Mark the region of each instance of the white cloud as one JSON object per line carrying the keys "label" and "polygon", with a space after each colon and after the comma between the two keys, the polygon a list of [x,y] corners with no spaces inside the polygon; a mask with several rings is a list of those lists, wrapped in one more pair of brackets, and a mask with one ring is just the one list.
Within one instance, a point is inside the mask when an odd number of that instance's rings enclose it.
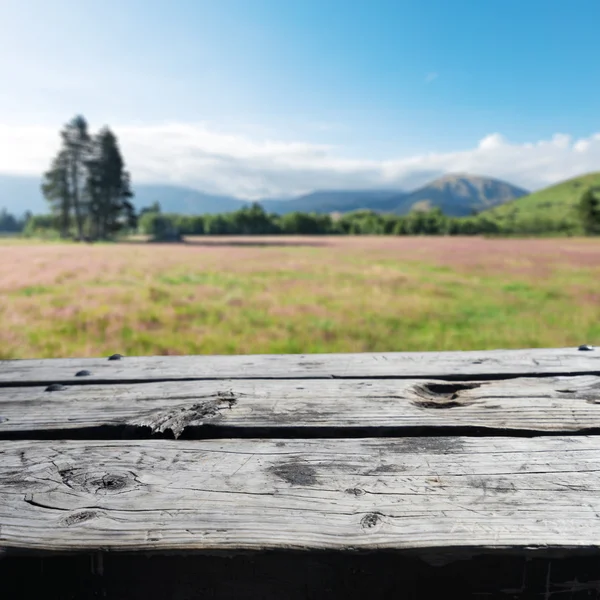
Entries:
{"label": "white cloud", "polygon": [[579,141],[575,143],[573,147],[574,151],[582,153],[585,153],[590,147],[590,141],[588,140],[579,140]]}
{"label": "white cloud", "polygon": [[432,82],[439,77],[439,74],[436,72],[431,72],[426,75],[425,80],[426,83],[430,83]]}
{"label": "white cloud", "polygon": [[480,140],[478,148],[481,150],[495,150],[502,147],[506,144],[505,138],[501,134],[497,133],[494,133],[487,136]]}
{"label": "white cloud", "polygon": [[[600,133],[576,140],[565,134],[556,134],[549,139],[520,144],[512,143],[497,132],[488,135],[469,149],[443,153],[434,153],[382,160],[340,158],[340,149],[334,146],[304,142],[287,142],[218,131],[205,124],[168,123],[160,125],[114,126],[134,182],[159,182],[186,185],[209,192],[235,195],[250,199],[268,196],[281,197],[324,188],[343,188],[392,187],[408,189],[414,188],[443,173],[462,172],[498,177],[530,189],[536,189],[585,172],[598,170],[600,163]],[[5,173],[38,175],[47,168],[60,142],[55,128],[0,125],[0,170]]]}

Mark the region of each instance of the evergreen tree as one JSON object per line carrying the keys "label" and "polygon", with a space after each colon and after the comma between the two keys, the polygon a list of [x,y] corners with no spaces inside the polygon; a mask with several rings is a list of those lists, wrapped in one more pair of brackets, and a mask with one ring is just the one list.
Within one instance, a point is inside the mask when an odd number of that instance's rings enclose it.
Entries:
{"label": "evergreen tree", "polygon": [[6,208],[2,208],[0,211],[0,232],[17,232],[20,228],[20,224],[14,216],[8,212]]}
{"label": "evergreen tree", "polygon": [[579,214],[584,231],[588,235],[595,235],[600,234],[600,199],[596,196],[597,190],[589,188],[582,196],[578,206]]}
{"label": "evergreen tree", "polygon": [[126,170],[116,137],[107,126],[95,136],[90,136],[86,120],[81,116],[77,116],[68,123],[61,132],[62,146],[44,177],[42,190],[51,207],[51,211],[62,237],[66,237],[74,221],[78,239],[83,240],[85,233],[94,239],[106,239],[124,228],[135,228],[137,219],[131,200],[132,194],[129,174]]}
{"label": "evergreen tree", "polygon": [[232,213],[230,219],[232,232],[236,234],[253,235],[276,233],[277,231],[272,215],[268,215],[262,206],[255,202],[250,205],[245,206]]}
{"label": "evergreen tree", "polygon": [[57,222],[61,237],[64,238],[68,237],[71,218],[71,214],[72,198],[69,187],[69,177],[67,153],[63,148],[53,160],[51,167],[44,175],[44,180],[42,184],[42,192],[50,204],[51,213]]}
{"label": "evergreen tree", "polygon": [[84,239],[84,223],[86,219],[87,207],[84,201],[84,190],[87,179],[87,164],[90,158],[91,142],[87,122],[83,116],[75,116],[65,127],[61,133],[64,148],[60,151],[66,163],[69,199],[74,210],[78,239]]}
{"label": "evergreen tree", "polygon": [[88,169],[86,190],[89,201],[89,214],[92,237],[106,239],[126,227],[133,228],[137,225],[134,208],[130,200],[133,195],[130,184],[130,176],[126,170],[116,137],[106,126],[93,138],[91,157],[87,162]]}
{"label": "evergreen tree", "polygon": [[158,213],[160,214],[162,212],[160,204],[158,201],[154,201],[149,207],[143,207],[139,212],[139,217],[141,218],[144,214],[149,213]]}

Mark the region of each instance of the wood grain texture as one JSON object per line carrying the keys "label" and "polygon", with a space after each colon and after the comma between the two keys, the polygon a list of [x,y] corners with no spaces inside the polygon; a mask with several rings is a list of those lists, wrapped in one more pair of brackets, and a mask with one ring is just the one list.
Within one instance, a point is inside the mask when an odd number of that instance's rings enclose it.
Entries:
{"label": "wood grain texture", "polygon": [[191,551],[287,549],[471,549],[478,552],[485,548],[521,550],[540,548],[597,549],[600,544],[600,439],[592,436],[534,438],[461,438],[457,437],[378,439],[255,440],[78,442],[0,441],[0,547],[10,549],[91,551],[117,549],[124,550]]}
{"label": "wood grain texture", "polygon": [[[505,376],[519,376],[586,374],[600,374],[600,350],[584,352],[574,348],[553,349],[499,350],[459,352],[327,354],[299,355],[193,356],[124,357],[119,360],[110,360],[106,358],[26,360],[0,361],[0,385],[23,385],[32,384],[151,381],[193,379],[244,379],[364,378],[379,377],[402,378],[495,378]],[[81,371],[88,371],[89,375],[77,376]]]}
{"label": "wood grain texture", "polygon": [[[412,430],[448,428],[448,434],[455,428],[476,428],[484,434],[486,430],[545,433],[582,432],[600,428],[600,377],[593,376],[529,378],[474,382],[445,382],[433,380],[251,380],[158,382],[138,384],[100,384],[67,386],[51,393],[42,386],[2,388],[0,392],[0,436],[62,431],[61,437],[69,437],[69,431],[105,428],[133,428],[142,430],[130,433],[140,437],[158,434],[200,436],[207,427],[232,428],[226,434],[233,437],[245,430],[266,429],[260,435],[277,436],[292,428],[298,435],[318,437],[326,430],[337,437],[348,435],[348,428],[372,429],[368,435],[382,435],[395,428],[405,435]],[[127,433],[107,430],[105,436],[121,437]]]}

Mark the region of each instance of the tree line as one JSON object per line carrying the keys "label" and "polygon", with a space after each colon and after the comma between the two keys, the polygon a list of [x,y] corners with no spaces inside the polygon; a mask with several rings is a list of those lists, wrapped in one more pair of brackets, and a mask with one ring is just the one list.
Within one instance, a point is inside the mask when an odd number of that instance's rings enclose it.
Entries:
{"label": "tree line", "polygon": [[18,233],[22,232],[33,215],[29,210],[25,212],[22,217],[18,217],[8,212],[7,208],[2,208],[0,211],[0,232],[7,233]]}
{"label": "tree line", "polygon": [[[497,235],[501,236],[520,235],[600,235],[600,190],[589,189],[583,195],[571,220],[560,220],[538,216],[520,216],[515,219],[496,219],[485,213],[466,217],[448,217],[438,208],[427,211],[414,211],[406,215],[384,214],[366,210],[352,212],[335,217],[327,214],[303,213],[298,212],[281,215],[266,212],[260,204],[255,203],[229,213],[200,215],[171,214],[162,212],[159,202],[142,209],[126,222],[122,222],[118,232],[124,234],[145,234],[156,240],[177,240],[186,235],[275,235],[279,234],[298,235]],[[48,232],[61,232],[58,228],[62,222],[54,212],[47,215],[29,216],[26,221],[19,222],[24,225],[23,234],[31,236],[42,235]]]}
{"label": "tree line", "polygon": [[139,231],[156,239],[164,239],[187,235],[275,235],[279,234],[296,235],[373,235],[468,234],[489,233],[494,231],[494,225],[483,218],[461,219],[448,218],[438,209],[427,211],[416,211],[404,216],[384,214],[366,210],[356,211],[335,217],[327,214],[305,213],[297,212],[281,215],[266,212],[260,204],[256,203],[229,213],[202,215],[186,215],[162,213],[158,205],[146,210],[139,218]]}
{"label": "tree line", "polygon": [[428,211],[413,211],[406,215],[384,214],[366,210],[350,212],[335,218],[326,214],[293,213],[282,215],[267,213],[260,204],[253,204],[236,211],[224,214],[206,215],[163,214],[158,204],[144,210],[139,219],[139,231],[156,239],[174,239],[187,235],[259,235],[264,234],[313,235],[530,235],[594,235],[600,233],[600,201],[596,192],[591,190],[585,193],[572,220],[559,220],[537,216],[502,221],[484,213],[466,217],[448,217],[438,207]]}

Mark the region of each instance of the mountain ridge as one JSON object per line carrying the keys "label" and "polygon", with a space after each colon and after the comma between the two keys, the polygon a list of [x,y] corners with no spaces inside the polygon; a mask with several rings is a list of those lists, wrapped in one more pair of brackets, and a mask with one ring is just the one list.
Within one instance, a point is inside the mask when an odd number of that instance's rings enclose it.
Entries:
{"label": "mountain ridge", "polygon": [[[450,216],[465,216],[529,194],[526,190],[495,178],[459,173],[444,175],[413,191],[374,188],[359,190],[319,190],[287,199],[266,198],[257,200],[267,211],[282,214],[293,212],[344,213],[360,209],[402,214],[415,210],[437,207]],[[159,201],[164,213],[197,214],[210,214],[230,212],[252,203],[232,196],[206,193],[189,187],[169,184],[136,184],[134,188],[134,205],[138,210]],[[0,209],[4,207],[13,214],[19,215],[28,210],[34,213],[47,213],[47,204],[41,193],[40,187],[41,179],[29,176],[0,175]]]}
{"label": "mountain ridge", "polygon": [[427,209],[436,207],[441,209],[444,214],[455,217],[464,216],[482,211],[522,197],[529,194],[527,190],[499,179],[477,175],[470,175],[463,173],[447,174],[398,199],[399,203],[393,212],[397,214],[406,214],[412,210]]}

